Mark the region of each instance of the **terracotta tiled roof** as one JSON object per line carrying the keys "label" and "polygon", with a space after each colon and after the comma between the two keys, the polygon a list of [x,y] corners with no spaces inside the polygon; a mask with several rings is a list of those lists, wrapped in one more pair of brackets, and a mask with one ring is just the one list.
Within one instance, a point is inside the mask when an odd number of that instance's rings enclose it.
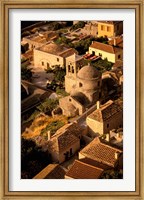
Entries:
{"label": "terracotta tiled roof", "polygon": [[117,47],[111,46],[111,45],[98,42],[94,41],[90,46],[92,48],[98,49],[102,51],[108,52],[109,53],[114,54],[120,51],[121,49]]}
{"label": "terracotta tiled roof", "polygon": [[94,160],[107,165],[113,167],[115,167],[116,162],[117,164],[117,159],[115,158],[115,154],[118,153],[122,153],[122,151],[116,148],[110,146],[101,142],[99,138],[98,137],[96,138],[83,149],[79,152],[86,157],[87,157]]}
{"label": "terracotta tiled roof", "polygon": [[50,164],[46,167],[36,175],[33,179],[63,179],[65,174],[65,172],[61,166],[57,164]]}
{"label": "terracotta tiled roof", "polygon": [[[120,35],[120,37],[117,37],[115,38],[116,46],[121,47],[123,47],[123,39]],[[114,39],[113,39],[109,41],[109,45],[114,45]]]}
{"label": "terracotta tiled roof", "polygon": [[118,113],[121,113],[122,111],[122,105],[120,105],[116,103],[111,100],[108,101],[108,102],[103,105],[98,109],[91,113],[88,117],[88,118],[101,122],[105,121],[112,117]]}
{"label": "terracotta tiled roof", "polygon": [[74,179],[96,179],[100,178],[101,174],[102,176],[103,170],[103,169],[98,168],[94,166],[87,164],[77,160],[75,160],[73,165],[72,166],[66,174],[66,176],[67,176]]}
{"label": "terracotta tiled roof", "polygon": [[53,136],[54,137],[64,133],[66,131],[67,131],[72,134],[79,138],[79,137],[82,133],[84,131],[85,127],[83,126],[78,125],[76,122],[72,122],[74,123],[67,124],[62,127],[58,130],[57,131]]}
{"label": "terracotta tiled roof", "polygon": [[72,132],[67,131],[63,132],[65,133],[59,134],[51,138],[48,142],[48,148],[50,151],[61,152],[73,144],[79,142],[79,139],[74,135],[70,133]]}
{"label": "terracotta tiled roof", "polygon": [[104,164],[92,159],[86,157],[81,159],[80,160],[80,161],[88,164],[102,169],[107,170],[113,168],[109,166],[105,164]]}

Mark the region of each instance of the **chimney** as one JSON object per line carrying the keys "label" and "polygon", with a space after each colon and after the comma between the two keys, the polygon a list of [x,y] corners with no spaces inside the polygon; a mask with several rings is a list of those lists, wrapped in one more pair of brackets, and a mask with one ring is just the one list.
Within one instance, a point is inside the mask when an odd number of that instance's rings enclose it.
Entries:
{"label": "chimney", "polygon": [[108,133],[107,132],[105,140],[108,142],[110,141],[110,134]]}
{"label": "chimney", "polygon": [[116,137],[119,138],[120,137],[120,133],[116,133]]}
{"label": "chimney", "polygon": [[116,38],[114,38],[114,46],[118,45],[116,43]]}
{"label": "chimney", "polygon": [[118,160],[119,156],[119,152],[115,152],[115,159]]}
{"label": "chimney", "polygon": [[101,108],[100,107],[100,101],[97,101],[97,109]]}
{"label": "chimney", "polygon": [[47,132],[48,140],[48,142],[51,138],[51,131],[49,131]]}

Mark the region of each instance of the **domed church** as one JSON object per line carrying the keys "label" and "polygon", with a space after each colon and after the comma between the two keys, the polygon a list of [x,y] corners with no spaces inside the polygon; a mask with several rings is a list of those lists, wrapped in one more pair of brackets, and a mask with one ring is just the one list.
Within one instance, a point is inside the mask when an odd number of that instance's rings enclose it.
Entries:
{"label": "domed church", "polygon": [[[100,99],[101,95],[101,73],[95,68],[89,64],[87,65],[82,67],[78,70],[79,69],[75,68],[76,72],[76,76],[71,76],[71,73],[67,74],[67,69],[66,71],[66,75],[65,88],[69,90],[70,91],[70,95],[59,100],[59,104],[61,108],[64,115],[73,117],[77,115],[80,115],[86,111],[86,109],[90,107]],[[72,81],[73,79],[73,83],[72,85]],[[70,85],[66,85],[69,84],[70,82]]]}

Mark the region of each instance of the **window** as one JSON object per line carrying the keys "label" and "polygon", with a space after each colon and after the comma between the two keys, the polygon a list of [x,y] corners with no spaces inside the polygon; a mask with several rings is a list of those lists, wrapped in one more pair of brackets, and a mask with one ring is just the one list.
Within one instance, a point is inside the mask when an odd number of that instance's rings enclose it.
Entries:
{"label": "window", "polygon": [[72,73],[74,73],[74,67],[72,65]]}
{"label": "window", "polygon": [[47,68],[49,68],[49,63],[47,63]]}
{"label": "window", "polygon": [[68,65],[68,72],[70,72],[70,65]]}
{"label": "window", "polygon": [[111,31],[111,27],[108,26],[107,29],[108,33],[109,32]]}
{"label": "window", "polygon": [[92,51],[92,55],[94,56],[95,55],[95,51]]}
{"label": "window", "polygon": [[57,62],[59,62],[59,58],[57,58]]}
{"label": "window", "polygon": [[70,148],[70,156],[72,156],[72,148]]}
{"label": "window", "polygon": [[109,124],[107,124],[107,128],[109,128]]}
{"label": "window", "polygon": [[44,66],[44,62],[42,60],[42,66]]}
{"label": "window", "polygon": [[79,83],[79,87],[82,87],[82,83]]}
{"label": "window", "polygon": [[122,58],[121,57],[121,55],[118,55],[118,59]]}
{"label": "window", "polygon": [[68,100],[71,102],[71,99]]}
{"label": "window", "polygon": [[102,24],[101,26],[101,30],[104,30],[104,26]]}

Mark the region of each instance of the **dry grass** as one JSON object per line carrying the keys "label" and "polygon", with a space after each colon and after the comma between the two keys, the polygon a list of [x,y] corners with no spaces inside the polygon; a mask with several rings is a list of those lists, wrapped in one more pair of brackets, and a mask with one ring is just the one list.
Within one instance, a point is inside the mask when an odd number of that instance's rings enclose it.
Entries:
{"label": "dry grass", "polygon": [[25,129],[26,130],[22,133],[22,137],[25,139],[30,139],[36,136],[39,136],[42,130],[42,129],[46,128],[46,126],[55,121],[60,121],[64,123],[65,124],[69,123],[68,122],[67,117],[63,116],[63,115],[52,117],[47,116],[45,115],[41,115],[43,116],[38,116],[32,123],[30,127]]}

